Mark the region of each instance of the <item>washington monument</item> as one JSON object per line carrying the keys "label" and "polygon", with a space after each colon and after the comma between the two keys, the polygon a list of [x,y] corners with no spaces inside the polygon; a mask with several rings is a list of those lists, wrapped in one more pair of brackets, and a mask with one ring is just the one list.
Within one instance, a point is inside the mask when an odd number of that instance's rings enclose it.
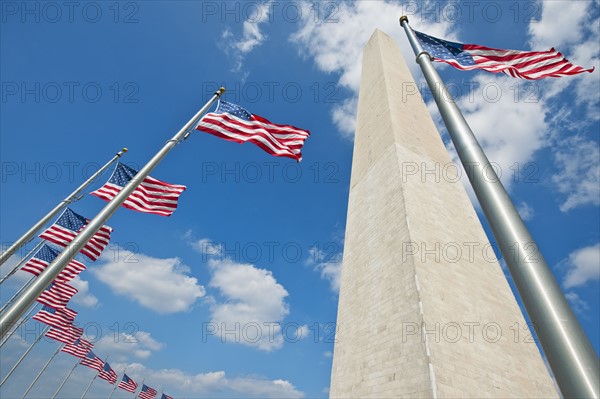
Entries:
{"label": "washington monument", "polygon": [[495,255],[459,178],[460,170],[454,166],[397,46],[390,37],[376,30],[364,49],[346,230],[336,335],[330,390],[331,398],[363,398],[500,397],[505,398],[558,397],[557,390]]}

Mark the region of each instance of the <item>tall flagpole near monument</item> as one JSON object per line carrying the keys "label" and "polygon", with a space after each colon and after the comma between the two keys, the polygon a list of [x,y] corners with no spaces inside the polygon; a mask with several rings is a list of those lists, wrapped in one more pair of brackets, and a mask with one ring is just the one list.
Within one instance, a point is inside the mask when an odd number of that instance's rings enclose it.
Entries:
{"label": "tall flagpole near monument", "polygon": [[566,397],[600,397],[600,364],[594,350],[567,301],[561,289],[486,156],[470,128],[431,62],[431,57],[422,47],[409,25],[407,16],[402,16],[399,23],[403,27],[440,112],[456,150],[467,173],[472,186],[499,246],[516,286],[562,394]]}
{"label": "tall flagpole near monument", "polygon": [[17,321],[35,301],[38,297],[94,235],[114,213],[120,206],[170,151],[185,138],[189,132],[220,96],[226,91],[221,87],[204,106],[175,134],[129,182],[90,222],[25,291],[0,317],[0,338],[4,336]]}
{"label": "tall flagpole near monument", "polygon": [[[123,148],[110,160],[67,197],[58,204],[46,215],[33,226],[10,247],[0,254],[0,265],[7,261],[15,252],[34,237],[37,232],[67,205],[77,199],[78,195],[91,183],[125,153],[128,151],[127,148]],[[16,270],[14,269],[5,277],[7,278]]]}

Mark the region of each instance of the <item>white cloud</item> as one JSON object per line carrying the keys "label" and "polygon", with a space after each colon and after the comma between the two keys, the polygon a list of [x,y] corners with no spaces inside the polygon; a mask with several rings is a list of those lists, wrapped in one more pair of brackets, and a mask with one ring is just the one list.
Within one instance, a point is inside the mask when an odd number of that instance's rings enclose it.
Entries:
{"label": "white cloud", "polygon": [[92,270],[98,279],[108,285],[117,294],[126,296],[142,305],[159,313],[172,313],[186,311],[190,309],[197,299],[205,295],[204,287],[198,283],[197,279],[188,275],[190,269],[177,258],[171,258],[161,259],[120,249],[118,258],[114,259],[113,255],[105,253],[99,261],[104,263]]}
{"label": "white cloud", "polygon": [[600,150],[597,143],[593,141],[584,139],[578,136],[574,136],[560,141],[561,145],[556,147],[554,153],[555,163],[559,170],[552,178],[552,181],[560,193],[566,195],[566,200],[561,204],[560,209],[565,212],[580,206],[587,205],[600,205]]}
{"label": "white cloud", "polygon": [[518,212],[523,220],[528,221],[532,219],[533,219],[535,212],[533,208],[528,204],[525,202],[521,202],[517,208]]}
{"label": "white cloud", "polygon": [[189,374],[177,369],[167,369],[155,370],[149,369],[138,363],[114,365],[120,369],[127,368],[127,373],[135,380],[141,380],[142,376],[148,380],[152,380],[155,385],[175,387],[178,392],[185,392],[190,396],[213,396],[217,394],[223,394],[233,397],[283,398],[304,398],[304,393],[296,389],[292,383],[286,380],[278,379],[271,380],[255,376],[248,376],[228,378],[224,371],[218,371],[195,374]]}
{"label": "white cloud", "polygon": [[115,335],[107,334],[95,343],[95,349],[100,353],[105,353],[110,354],[112,361],[123,362],[127,361],[132,357],[139,359],[145,359],[151,356],[152,352],[162,349],[163,345],[152,338],[150,333],[142,331],[137,331],[130,334],[122,332]]}
{"label": "white cloud", "polygon": [[574,291],[570,291],[565,294],[565,296],[571,305],[573,309],[576,313],[583,313],[589,310],[589,304],[585,301],[580,298],[577,293],[573,292]]}
{"label": "white cloud", "polygon": [[600,243],[597,243],[596,245],[585,247],[572,252],[564,263],[568,266],[568,270],[562,284],[567,289],[583,285],[591,281],[598,281],[600,278]]}
{"label": "white cloud", "polygon": [[68,283],[76,288],[78,292],[71,300],[75,303],[81,305],[85,307],[93,307],[98,306],[99,302],[98,298],[89,292],[89,281],[83,280],[78,276],[77,276]]}
{"label": "white cloud", "polygon": [[210,256],[221,256],[223,252],[223,248],[222,244],[218,244],[207,238],[199,239],[189,241],[189,243],[194,249],[202,254]]}
{"label": "white cloud", "polygon": [[[215,300],[211,307],[212,317],[212,322],[216,324],[223,340],[230,342],[235,342],[256,347],[261,350],[269,351],[280,348],[284,341],[281,331],[280,323],[289,313],[289,307],[285,300],[288,294],[284,287],[277,282],[270,271],[257,268],[250,264],[240,264],[227,259],[210,259],[208,263],[212,275],[209,286],[218,289],[224,301]],[[223,334],[224,330],[231,331],[238,331],[238,334]],[[246,337],[244,331],[248,333]]]}
{"label": "white cloud", "polygon": [[[542,50],[546,50],[552,47],[559,49],[570,45],[581,40],[583,33],[583,26],[581,26],[581,21],[587,19],[588,9],[588,5],[593,5],[593,2],[583,1],[555,1],[545,2],[539,1],[537,4],[541,6],[541,16],[539,20],[532,20],[529,25],[530,43],[532,49]],[[568,29],[558,29],[559,26],[568,27]]]}
{"label": "white cloud", "polygon": [[[349,90],[352,95],[332,109],[332,119],[344,137],[352,138],[354,134],[356,103],[359,89],[363,48],[376,28],[388,33],[396,40],[407,60],[412,61],[415,57],[399,24],[398,17],[404,14],[403,6],[399,2],[381,1],[358,1],[356,2],[336,2],[337,7],[335,17],[337,21],[333,23],[325,23],[313,17],[314,13],[310,9],[310,2],[303,3],[307,9],[302,13],[305,17],[302,26],[289,39],[298,46],[300,54],[310,56],[322,72],[339,74],[339,85]],[[450,31],[451,23],[444,21],[437,23],[430,23],[415,18],[415,27],[436,36],[454,39]],[[413,62],[407,62],[414,73],[419,67]]]}
{"label": "white cloud", "polygon": [[331,289],[334,293],[339,293],[342,263],[342,256],[341,252],[333,254],[328,254],[324,251],[315,247],[311,247],[308,252],[309,256],[306,261],[306,265],[313,267],[314,270],[320,272],[321,278],[329,281]]}

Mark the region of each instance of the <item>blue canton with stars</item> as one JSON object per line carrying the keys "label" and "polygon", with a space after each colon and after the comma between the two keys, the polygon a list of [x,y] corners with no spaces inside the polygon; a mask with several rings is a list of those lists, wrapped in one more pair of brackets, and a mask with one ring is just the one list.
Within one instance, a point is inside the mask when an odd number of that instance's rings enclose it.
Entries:
{"label": "blue canton with stars", "polygon": [[45,262],[50,263],[54,260],[59,253],[60,252],[52,248],[46,244],[44,244],[41,248],[33,257],[37,259],[41,260]]}
{"label": "blue canton with stars", "polygon": [[69,208],[67,208],[56,222],[56,224],[67,229],[72,231],[77,232],[83,227],[87,224],[87,220],[83,216],[79,215],[74,212]]}
{"label": "blue canton with stars", "polygon": [[433,57],[445,60],[454,60],[464,66],[476,65],[476,63],[472,57],[467,51],[463,50],[463,44],[454,42],[447,41],[433,37],[417,31],[415,33],[423,48],[426,51]]}
{"label": "blue canton with stars", "polygon": [[109,180],[109,184],[110,183],[123,187],[139,172],[119,162],[113,174]]}
{"label": "blue canton with stars", "polygon": [[223,101],[219,101],[218,106],[215,113],[227,113],[246,121],[250,121],[252,119],[252,115],[248,111],[241,107],[235,104],[230,103]]}

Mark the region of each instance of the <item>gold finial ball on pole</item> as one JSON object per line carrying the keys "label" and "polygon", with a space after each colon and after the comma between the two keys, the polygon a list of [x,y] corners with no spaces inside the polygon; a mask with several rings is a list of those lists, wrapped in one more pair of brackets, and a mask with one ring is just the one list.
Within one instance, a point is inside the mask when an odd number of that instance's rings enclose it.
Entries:
{"label": "gold finial ball on pole", "polygon": [[400,26],[401,24],[402,26],[402,22],[404,21],[408,23],[408,17],[406,15],[402,15],[399,19]]}

